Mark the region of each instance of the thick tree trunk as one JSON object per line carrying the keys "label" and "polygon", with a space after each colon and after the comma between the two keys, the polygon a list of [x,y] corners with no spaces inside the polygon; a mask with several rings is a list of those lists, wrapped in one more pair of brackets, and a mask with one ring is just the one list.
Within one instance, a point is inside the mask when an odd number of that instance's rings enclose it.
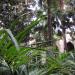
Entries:
{"label": "thick tree trunk", "polygon": [[52,31],[54,30],[52,30],[51,17],[51,12],[50,8],[51,0],[47,0],[48,8],[48,41],[50,41],[50,45],[52,45]]}

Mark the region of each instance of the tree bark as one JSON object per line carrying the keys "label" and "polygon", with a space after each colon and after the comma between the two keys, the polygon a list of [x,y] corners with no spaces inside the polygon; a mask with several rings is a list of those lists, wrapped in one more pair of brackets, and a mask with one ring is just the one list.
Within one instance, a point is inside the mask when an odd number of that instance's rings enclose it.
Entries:
{"label": "tree bark", "polygon": [[50,8],[51,0],[47,0],[48,10],[48,41],[51,41],[49,42],[51,46],[52,44],[52,34],[53,30],[52,30],[51,17],[51,12]]}
{"label": "tree bark", "polygon": [[[64,50],[67,50],[66,38],[65,33],[65,27],[63,26],[63,32],[64,44]],[[64,10],[64,0],[59,0],[60,2],[60,9],[62,13]],[[63,25],[63,23],[61,24]]]}
{"label": "tree bark", "polygon": [[67,50],[67,46],[66,39],[65,32],[65,28],[63,26],[63,32],[64,44],[64,50]]}
{"label": "tree bark", "polygon": [[59,0],[60,2],[60,10],[63,11],[64,7],[64,0]]}

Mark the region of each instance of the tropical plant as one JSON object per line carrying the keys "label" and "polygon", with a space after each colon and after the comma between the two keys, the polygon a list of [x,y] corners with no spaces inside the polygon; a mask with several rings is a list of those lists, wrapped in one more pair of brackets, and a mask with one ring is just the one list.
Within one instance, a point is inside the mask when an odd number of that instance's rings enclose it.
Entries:
{"label": "tropical plant", "polygon": [[[9,75],[11,74],[18,75],[29,75],[28,70],[33,71],[32,75],[33,74],[40,75],[73,75],[75,74],[74,70],[75,64],[75,60],[74,62],[75,57],[74,55],[75,51],[74,53],[68,53],[60,54],[57,52],[56,54],[54,48],[50,49],[52,50],[48,52],[48,49],[46,48],[42,48],[36,47],[38,48],[25,47],[21,47],[19,46],[20,44],[26,36],[30,33],[32,28],[36,26],[41,20],[45,19],[45,16],[42,15],[38,17],[35,21],[33,21],[26,27],[21,30],[15,34],[15,30],[19,27],[15,26],[22,22],[21,21],[22,20],[24,19],[26,15],[23,15],[22,19],[19,21],[19,18],[16,19],[9,22],[8,25],[8,29],[4,28],[1,30],[0,31],[0,74],[2,75],[6,75],[6,71],[7,73],[8,71]],[[52,28],[52,26],[50,22],[51,20],[51,15],[49,13],[51,13],[56,10],[57,10],[59,9],[54,7],[58,6],[58,4],[56,0],[51,0],[51,4],[49,1],[50,0],[46,0],[48,5],[48,17],[49,21],[48,20],[50,26],[48,26]],[[48,53],[47,56],[43,57],[46,59],[46,63],[44,64],[45,65],[41,64],[41,58],[39,58],[37,62],[35,62],[35,58],[38,56],[39,57],[43,52]],[[52,34],[52,32],[50,29],[49,32],[50,30]],[[54,4],[54,5],[52,4],[53,2]],[[31,69],[32,68],[34,69]]]}
{"label": "tropical plant", "polygon": [[[40,16],[39,18],[34,21],[29,25],[22,31],[14,37],[14,36],[11,31],[10,29],[6,29],[4,28],[1,30],[0,31],[1,38],[0,41],[0,55],[2,59],[3,62],[4,60],[5,64],[6,62],[8,66],[11,70],[11,72],[20,66],[24,64],[29,64],[27,63],[31,60],[31,56],[30,58],[29,54],[32,50],[35,51],[34,49],[30,48],[25,48],[27,47],[21,48],[19,46],[19,44],[17,44],[20,43],[21,43],[21,42],[25,36],[29,33],[31,29],[35,26],[42,20],[46,17],[42,16]],[[1,65],[3,63],[1,62],[0,62]],[[15,37],[17,38],[15,39]],[[16,40],[17,39],[18,40],[16,41]],[[17,42],[18,41],[18,42],[18,43]]]}
{"label": "tropical plant", "polygon": [[51,56],[47,57],[47,64],[43,66],[45,67],[43,68],[42,68],[38,75],[74,75],[75,73],[74,68],[75,70],[74,66],[75,68],[75,63],[74,58],[75,58],[73,53],[63,53],[65,54],[61,54],[59,57],[57,53],[57,57],[55,57]]}

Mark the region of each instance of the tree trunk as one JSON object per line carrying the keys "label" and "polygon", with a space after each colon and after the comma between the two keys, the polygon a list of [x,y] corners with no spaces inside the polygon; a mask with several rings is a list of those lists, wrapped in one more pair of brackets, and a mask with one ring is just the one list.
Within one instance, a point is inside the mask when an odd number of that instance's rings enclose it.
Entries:
{"label": "tree trunk", "polygon": [[48,8],[48,41],[51,41],[49,42],[51,46],[52,44],[52,31],[54,30],[52,30],[51,17],[51,12],[50,8],[51,0],[47,0]]}
{"label": "tree trunk", "polygon": [[65,32],[65,28],[63,26],[63,32],[64,44],[64,50],[67,50],[67,46],[66,39]]}
{"label": "tree trunk", "polygon": [[59,0],[60,2],[60,10],[63,11],[64,7],[64,0]]}
{"label": "tree trunk", "polygon": [[[65,33],[65,27],[63,27],[63,32],[64,44],[64,50],[67,50],[66,38]],[[59,0],[60,2],[60,9],[62,13],[64,10],[64,0]],[[62,22],[62,24],[63,24],[63,23]]]}

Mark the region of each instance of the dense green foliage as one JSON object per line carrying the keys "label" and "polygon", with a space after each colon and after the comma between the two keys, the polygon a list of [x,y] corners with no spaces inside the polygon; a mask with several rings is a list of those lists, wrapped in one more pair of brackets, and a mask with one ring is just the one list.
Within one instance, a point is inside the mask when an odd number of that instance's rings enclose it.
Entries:
{"label": "dense green foliage", "polygon": [[[20,45],[23,41],[29,34],[30,32],[31,34],[31,29],[38,25],[41,21],[47,20],[47,15],[40,15],[44,13],[42,12],[45,11],[49,8],[50,8],[51,12],[51,15],[56,16],[54,15],[59,15],[59,13],[61,17],[61,15],[59,9],[60,9],[59,6],[59,0],[51,0],[50,6],[47,6],[47,9],[45,8],[46,10],[40,11],[36,11],[38,12],[37,15],[37,19],[32,21],[28,24],[27,23],[25,27],[23,24],[20,23],[22,23],[27,19],[27,15],[23,13],[19,13],[15,16],[17,16],[17,18],[15,18],[12,16],[10,16],[15,14],[10,14],[13,12],[11,8],[19,2],[16,0],[16,3],[14,0],[6,1],[6,2],[3,0],[0,4],[1,4],[0,9],[3,4],[3,3],[7,3],[9,6],[8,2],[9,3],[11,4],[10,8],[6,9],[8,10],[0,10],[0,13],[3,15],[0,15],[1,20],[4,22],[4,25],[0,26],[3,28],[1,29],[0,27],[0,75],[5,75],[6,73],[10,75],[30,75],[31,71],[33,73],[31,74],[38,75],[75,75],[75,51],[71,52],[59,53],[58,49],[56,47],[54,43],[54,46],[47,45],[48,43],[49,42],[41,43],[42,45],[34,47],[36,48],[31,47],[21,46]],[[5,14],[2,14],[3,11],[7,11],[8,13],[5,18]],[[45,1],[43,0],[44,5],[43,7],[47,5],[47,0]],[[44,28],[45,32],[47,29],[47,23],[46,26]],[[7,19],[6,21],[6,19],[9,15],[11,19]],[[44,64],[42,64],[43,60],[45,60],[46,60]],[[32,17],[28,14],[29,17],[28,18]],[[45,56],[41,55],[45,53]],[[28,9],[27,12],[25,9],[26,13],[28,13]],[[43,58],[45,59],[42,60],[42,58]],[[39,32],[41,32],[40,30]],[[53,38],[52,40],[54,40]],[[38,44],[40,44],[39,42]],[[9,10],[10,9],[10,12]]]}

